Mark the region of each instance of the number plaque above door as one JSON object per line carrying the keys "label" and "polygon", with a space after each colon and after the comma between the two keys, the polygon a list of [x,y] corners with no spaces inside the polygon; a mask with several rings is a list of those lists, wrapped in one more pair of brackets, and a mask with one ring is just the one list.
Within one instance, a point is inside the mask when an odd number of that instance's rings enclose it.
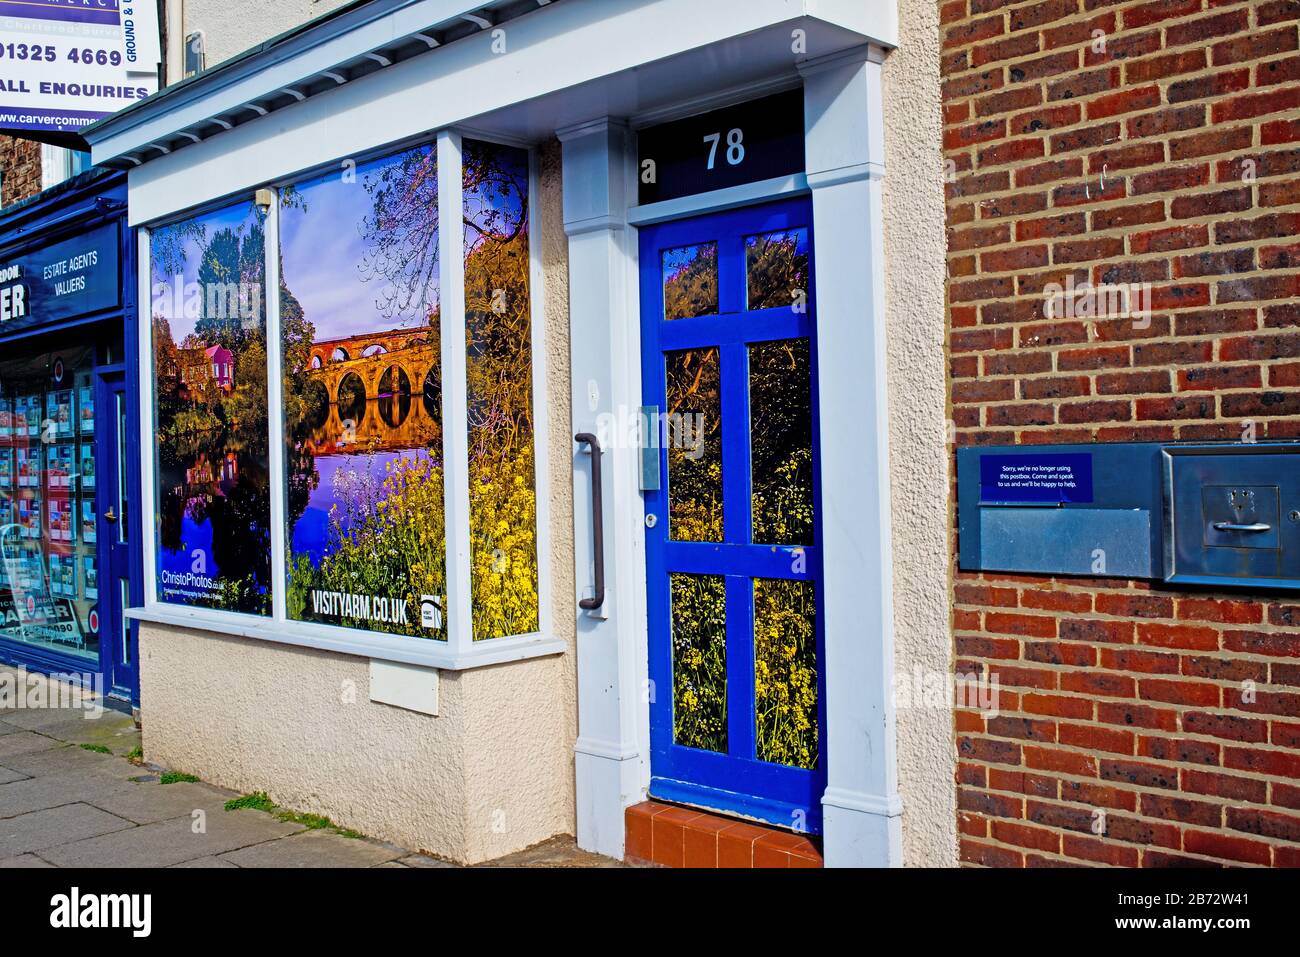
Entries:
{"label": "number plaque above door", "polygon": [[805,169],[803,90],[793,90],[644,129],[639,132],[639,203],[643,205],[799,173]]}

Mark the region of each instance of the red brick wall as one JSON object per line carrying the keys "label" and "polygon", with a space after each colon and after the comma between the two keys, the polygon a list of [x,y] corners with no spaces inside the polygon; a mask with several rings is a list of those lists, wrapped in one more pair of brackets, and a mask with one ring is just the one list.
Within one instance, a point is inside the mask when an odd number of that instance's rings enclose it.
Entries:
{"label": "red brick wall", "polygon": [[[948,160],[950,411],[958,445],[1300,437],[1300,0],[941,0],[946,153]],[[954,573],[954,641],[959,671],[996,671],[1002,691],[997,718],[964,709],[957,714],[960,857],[969,864],[1008,866],[1086,863],[1153,867],[1196,862],[1300,866],[1300,597],[1199,593],[1140,582]],[[1150,283],[1150,324],[1126,319],[1064,319],[1045,316],[1042,288],[1071,274],[1078,281]]]}
{"label": "red brick wall", "polygon": [[42,175],[41,166],[41,147],[39,143],[0,135],[0,204],[7,206],[40,192]]}

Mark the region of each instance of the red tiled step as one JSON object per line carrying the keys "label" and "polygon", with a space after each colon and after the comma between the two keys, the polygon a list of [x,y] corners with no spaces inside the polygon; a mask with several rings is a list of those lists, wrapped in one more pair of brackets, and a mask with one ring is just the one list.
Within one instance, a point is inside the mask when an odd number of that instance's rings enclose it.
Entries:
{"label": "red tiled step", "polygon": [[626,840],[625,857],[629,863],[647,863],[670,867],[715,868],[823,867],[823,859],[817,842],[807,836],[692,809],[649,801],[625,809]]}

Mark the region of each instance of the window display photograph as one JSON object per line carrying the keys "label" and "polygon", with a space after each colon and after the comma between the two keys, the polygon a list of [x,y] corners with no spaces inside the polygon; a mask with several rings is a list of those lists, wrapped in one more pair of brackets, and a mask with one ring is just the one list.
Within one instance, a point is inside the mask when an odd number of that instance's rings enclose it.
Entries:
{"label": "window display photograph", "polygon": [[446,598],[443,441],[439,322],[437,166],[434,149],[423,146],[305,181],[281,191],[280,331],[284,373],[286,457],[288,617],[299,620],[445,641]]}
{"label": "window display photograph", "polygon": [[271,592],[263,216],[251,202],[243,202],[167,225],[151,232],[151,263],[153,374],[156,381],[155,427],[157,432],[157,592],[161,601],[261,615],[270,614]]}

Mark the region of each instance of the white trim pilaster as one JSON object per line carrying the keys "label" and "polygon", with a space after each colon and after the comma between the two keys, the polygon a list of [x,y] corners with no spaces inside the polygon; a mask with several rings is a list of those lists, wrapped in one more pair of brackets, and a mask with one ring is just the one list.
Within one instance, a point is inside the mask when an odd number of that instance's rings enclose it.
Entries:
{"label": "white trim pilaster", "polygon": [[825,674],[827,721],[824,749],[829,784],[823,798],[826,866],[899,866],[902,862],[901,801],[898,794],[895,719],[892,695],[893,657],[893,596],[886,367],[882,194],[884,139],[879,48],[866,47],[804,64],[807,168],[814,205],[824,577]]}
{"label": "white trim pilaster", "polygon": [[436,139],[439,212],[439,248],[440,346],[442,361],[442,402],[447,589],[446,630],[449,650],[456,654],[466,654],[473,646],[468,460],[464,256],[464,207],[462,177],[462,139],[458,132],[443,130]]}
{"label": "white trim pilaster", "polygon": [[[612,440],[602,454],[606,593],[602,609],[577,614],[579,728],[575,751],[578,845],[586,849],[621,859],[624,849],[624,808],[642,799],[648,775],[646,764],[648,729],[645,704],[644,508],[639,489],[639,453]],[[603,119],[559,132],[563,145],[564,222],[569,239],[572,420],[573,431],[618,437],[600,424],[634,412],[640,407],[639,342],[635,231],[628,227],[627,211],[634,198],[635,163],[634,138],[625,124]],[[574,446],[575,559],[577,598],[591,597],[593,574],[591,457]]]}

